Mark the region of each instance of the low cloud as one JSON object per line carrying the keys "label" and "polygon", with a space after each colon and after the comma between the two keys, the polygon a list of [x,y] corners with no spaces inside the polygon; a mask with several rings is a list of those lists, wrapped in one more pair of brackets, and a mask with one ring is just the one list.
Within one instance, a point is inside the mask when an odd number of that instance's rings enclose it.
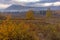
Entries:
{"label": "low cloud", "polygon": [[60,6],[60,2],[56,2],[52,4],[55,6]]}
{"label": "low cloud", "polygon": [[25,5],[27,6],[36,7],[42,7],[53,6],[60,6],[60,2],[52,2],[54,3],[50,2],[52,3],[37,3],[29,5]]}
{"label": "low cloud", "polygon": [[0,9],[3,9],[9,7],[11,5],[5,4],[0,4]]}
{"label": "low cloud", "polygon": [[[41,7],[54,6],[60,6],[60,0],[52,0],[54,1],[50,0],[49,1],[47,0],[0,0],[0,9],[3,9],[9,7],[9,6],[14,4],[19,5],[27,6],[36,7]],[[38,3],[38,1],[39,1],[39,2]]]}
{"label": "low cloud", "polygon": [[22,2],[37,2],[41,0],[13,0],[11,1]]}

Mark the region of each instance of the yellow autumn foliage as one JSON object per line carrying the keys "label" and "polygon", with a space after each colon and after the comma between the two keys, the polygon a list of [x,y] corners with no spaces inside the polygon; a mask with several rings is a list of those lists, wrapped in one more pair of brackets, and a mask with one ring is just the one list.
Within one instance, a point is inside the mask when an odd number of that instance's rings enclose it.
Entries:
{"label": "yellow autumn foliage", "polygon": [[[6,20],[1,20],[2,22],[0,25],[0,40],[60,40],[60,25],[56,24],[57,25],[53,24],[52,24],[44,22],[39,22],[42,20],[38,21],[37,19],[37,21],[25,20],[20,20],[22,21],[16,20],[11,20],[11,16],[12,15],[8,16],[7,15]],[[30,11],[28,13],[27,11],[26,18],[28,19],[32,19],[33,20],[34,18],[33,13],[34,12]]]}
{"label": "yellow autumn foliage", "polygon": [[29,10],[26,14],[26,19],[34,19],[34,12],[31,10]]}
{"label": "yellow autumn foliage", "polygon": [[50,7],[46,12],[46,16],[47,18],[51,18],[52,16],[52,10],[51,12]]}

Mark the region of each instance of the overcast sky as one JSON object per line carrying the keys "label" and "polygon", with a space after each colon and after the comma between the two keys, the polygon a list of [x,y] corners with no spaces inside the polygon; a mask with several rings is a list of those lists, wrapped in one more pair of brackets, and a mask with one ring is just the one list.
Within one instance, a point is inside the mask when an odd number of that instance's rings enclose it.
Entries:
{"label": "overcast sky", "polygon": [[8,7],[13,4],[26,6],[30,6],[39,7],[52,6],[60,6],[60,0],[0,0],[0,9],[3,9]]}

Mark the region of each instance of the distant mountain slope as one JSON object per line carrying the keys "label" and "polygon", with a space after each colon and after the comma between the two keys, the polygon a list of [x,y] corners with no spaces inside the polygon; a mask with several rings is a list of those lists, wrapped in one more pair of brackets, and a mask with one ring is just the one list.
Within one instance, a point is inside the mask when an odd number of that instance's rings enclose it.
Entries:
{"label": "distant mountain slope", "polygon": [[19,10],[24,9],[28,9],[30,7],[26,7],[19,5],[11,5],[11,6],[6,9],[9,10]]}
{"label": "distant mountain slope", "polygon": [[25,11],[23,10],[27,11],[25,10],[31,10],[29,9],[37,11],[42,10],[48,10],[46,9],[51,8],[51,10],[60,10],[60,6],[56,6],[44,7],[31,7],[19,5],[11,5],[11,6],[5,9],[6,10],[20,10]]}
{"label": "distant mountain slope", "polygon": [[42,10],[47,8],[45,7],[31,7],[19,5],[12,5],[9,7],[5,9],[8,10],[26,10],[24,9],[28,10],[26,9],[38,10]]}

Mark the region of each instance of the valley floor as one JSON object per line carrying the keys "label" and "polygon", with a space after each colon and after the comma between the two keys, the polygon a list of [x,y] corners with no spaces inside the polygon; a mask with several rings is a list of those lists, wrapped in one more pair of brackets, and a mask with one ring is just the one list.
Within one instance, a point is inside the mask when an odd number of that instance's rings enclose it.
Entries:
{"label": "valley floor", "polygon": [[0,40],[60,40],[60,20],[56,19],[42,19],[34,20],[36,19],[32,20],[31,19],[29,20],[25,19],[27,20],[23,19],[21,20],[11,20],[7,19],[5,20],[1,20],[0,23]]}

